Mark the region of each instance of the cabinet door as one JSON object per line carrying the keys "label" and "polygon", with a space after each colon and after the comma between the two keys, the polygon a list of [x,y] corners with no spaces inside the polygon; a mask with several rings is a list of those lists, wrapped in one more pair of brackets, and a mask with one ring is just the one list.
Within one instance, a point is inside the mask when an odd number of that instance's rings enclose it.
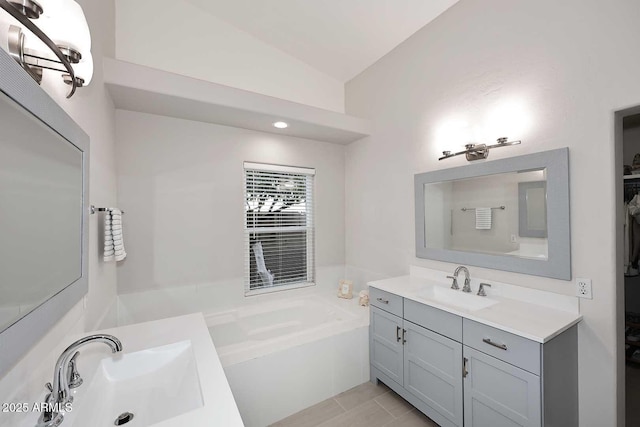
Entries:
{"label": "cabinet door", "polygon": [[402,319],[396,316],[372,306],[370,309],[370,359],[372,365],[388,376],[399,384],[403,386],[403,356],[402,333]]}
{"label": "cabinet door", "polygon": [[541,388],[540,377],[464,345],[464,355],[466,375],[464,379],[464,414],[466,427],[513,427],[517,426],[536,427],[541,427]]}
{"label": "cabinet door", "polygon": [[441,419],[435,414],[426,414],[442,425],[448,425],[463,426],[462,348],[462,344],[407,321],[404,321],[405,336],[404,361],[404,388],[424,402],[441,416],[445,418],[448,422]]}

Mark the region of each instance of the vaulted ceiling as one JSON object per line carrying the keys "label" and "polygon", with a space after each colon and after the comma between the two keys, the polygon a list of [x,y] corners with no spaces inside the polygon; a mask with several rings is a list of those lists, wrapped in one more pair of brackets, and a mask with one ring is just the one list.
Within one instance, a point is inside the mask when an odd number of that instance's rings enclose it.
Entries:
{"label": "vaulted ceiling", "polygon": [[329,75],[345,83],[360,73],[458,1],[458,0],[270,0],[186,0],[208,13],[263,41]]}

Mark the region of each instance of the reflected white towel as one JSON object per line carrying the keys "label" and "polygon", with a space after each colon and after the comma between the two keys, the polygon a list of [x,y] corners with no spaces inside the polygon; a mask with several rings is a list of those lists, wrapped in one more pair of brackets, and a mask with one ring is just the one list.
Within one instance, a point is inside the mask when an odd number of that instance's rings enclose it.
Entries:
{"label": "reflected white towel", "polygon": [[491,229],[492,223],[492,208],[477,207],[475,210],[476,218],[476,229],[481,230],[487,230]]}

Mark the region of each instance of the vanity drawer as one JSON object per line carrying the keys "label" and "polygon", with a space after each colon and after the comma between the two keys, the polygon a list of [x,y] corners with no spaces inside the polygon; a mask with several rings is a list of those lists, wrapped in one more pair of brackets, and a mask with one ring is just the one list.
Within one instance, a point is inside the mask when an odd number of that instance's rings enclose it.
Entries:
{"label": "vanity drawer", "polygon": [[459,342],[462,342],[462,318],[458,316],[436,308],[407,299],[404,299],[404,318],[409,321]]}
{"label": "vanity drawer", "polygon": [[465,345],[497,358],[535,374],[540,376],[541,368],[541,344],[537,342],[467,319],[463,319],[463,341]]}
{"label": "vanity drawer", "polygon": [[395,315],[401,317],[403,316],[403,298],[397,295],[372,287],[371,286],[369,290],[370,300],[370,304]]}

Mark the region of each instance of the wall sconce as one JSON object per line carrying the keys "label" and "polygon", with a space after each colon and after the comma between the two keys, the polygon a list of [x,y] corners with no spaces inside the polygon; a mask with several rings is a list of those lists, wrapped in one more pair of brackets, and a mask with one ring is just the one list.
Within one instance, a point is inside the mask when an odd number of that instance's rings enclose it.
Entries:
{"label": "wall sconce", "polygon": [[[85,16],[79,4],[71,0],[0,0],[0,6],[20,23],[22,27],[16,25],[2,26],[5,33],[0,35],[7,38],[7,47],[10,54],[33,79],[40,84],[42,80],[43,70],[51,70],[61,73],[64,82],[71,86],[67,99],[74,95],[76,88],[87,86],[91,81],[93,74],[93,59],[91,53],[91,35]],[[22,29],[27,28],[36,38]],[[38,20],[38,25],[33,24],[32,20]]]}
{"label": "wall sconce", "polygon": [[441,160],[465,154],[467,161],[473,161],[487,158],[489,154],[489,149],[521,144],[521,140],[509,141],[507,137],[497,138],[497,143],[492,145],[480,144],[465,144],[465,150],[459,152],[453,153],[450,151],[442,151],[443,156],[437,160]]}

